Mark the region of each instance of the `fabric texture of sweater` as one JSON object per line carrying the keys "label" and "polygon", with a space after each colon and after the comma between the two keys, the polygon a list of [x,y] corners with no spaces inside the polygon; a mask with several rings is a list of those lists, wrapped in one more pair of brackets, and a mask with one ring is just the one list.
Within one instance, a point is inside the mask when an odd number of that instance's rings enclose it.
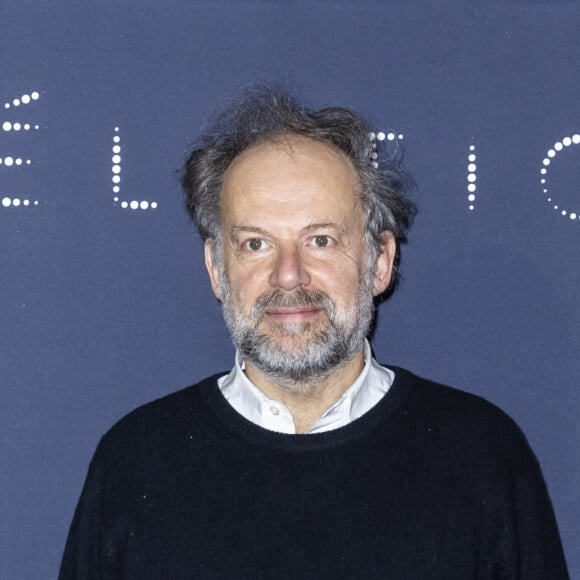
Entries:
{"label": "fabric texture of sweater", "polygon": [[474,580],[562,580],[568,578],[554,515],[539,466],[521,431],[508,416],[483,399],[421,379],[402,369],[395,369],[396,378],[389,392],[374,408],[347,426],[329,432],[307,435],[286,435],[265,430],[244,419],[224,399],[217,386],[217,376],[142,407],[123,418],[102,439],[93,458],[69,534],[59,580],[312,579]]}

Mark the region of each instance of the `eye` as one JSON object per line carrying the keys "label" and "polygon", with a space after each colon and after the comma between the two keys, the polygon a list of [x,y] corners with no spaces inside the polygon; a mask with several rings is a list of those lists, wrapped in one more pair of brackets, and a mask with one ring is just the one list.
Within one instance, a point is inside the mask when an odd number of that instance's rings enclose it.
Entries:
{"label": "eye", "polygon": [[312,238],[312,245],[316,247],[317,248],[327,248],[331,246],[332,246],[333,240],[330,236],[322,235],[317,235]]}
{"label": "eye", "polygon": [[244,242],[243,247],[248,250],[252,252],[256,252],[261,250],[265,248],[266,244],[264,240],[259,238],[253,238]]}

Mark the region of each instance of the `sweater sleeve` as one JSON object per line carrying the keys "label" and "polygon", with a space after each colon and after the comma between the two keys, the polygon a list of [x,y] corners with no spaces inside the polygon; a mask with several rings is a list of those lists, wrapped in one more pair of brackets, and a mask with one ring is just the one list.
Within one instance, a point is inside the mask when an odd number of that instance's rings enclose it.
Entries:
{"label": "sweater sleeve", "polygon": [[127,535],[121,523],[107,513],[106,489],[111,480],[111,473],[107,466],[101,442],[92,460],[69,532],[60,569],[59,580],[112,580],[121,578],[122,567]]}
{"label": "sweater sleeve", "polygon": [[513,580],[569,580],[565,559],[553,510],[544,479],[539,464],[524,435],[518,430],[517,442],[519,449],[513,453],[512,494],[511,521],[506,525],[501,562],[503,574],[499,578]]}

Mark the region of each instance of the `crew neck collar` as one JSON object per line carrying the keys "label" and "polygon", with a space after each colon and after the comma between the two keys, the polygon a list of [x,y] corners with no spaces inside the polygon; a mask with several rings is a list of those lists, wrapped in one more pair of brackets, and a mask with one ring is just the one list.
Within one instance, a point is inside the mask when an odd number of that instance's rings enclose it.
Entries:
{"label": "crew neck collar", "polygon": [[344,426],[327,432],[306,434],[288,434],[271,431],[255,424],[242,416],[226,401],[219,388],[217,382],[224,374],[212,376],[199,384],[200,393],[219,421],[225,427],[237,437],[241,437],[251,444],[268,448],[276,448],[292,452],[300,452],[334,447],[338,445],[345,444],[366,434],[380,422],[396,411],[409,394],[415,379],[414,375],[403,369],[390,365],[386,367],[395,373],[395,379],[386,395],[371,409],[359,418]]}

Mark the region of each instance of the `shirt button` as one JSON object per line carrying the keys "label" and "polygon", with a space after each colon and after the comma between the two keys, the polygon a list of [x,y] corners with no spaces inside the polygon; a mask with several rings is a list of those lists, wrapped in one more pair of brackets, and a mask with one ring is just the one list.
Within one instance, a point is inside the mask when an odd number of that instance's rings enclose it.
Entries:
{"label": "shirt button", "polygon": [[278,416],[280,412],[280,410],[276,407],[272,405],[271,407],[270,405],[270,410],[273,415]]}

